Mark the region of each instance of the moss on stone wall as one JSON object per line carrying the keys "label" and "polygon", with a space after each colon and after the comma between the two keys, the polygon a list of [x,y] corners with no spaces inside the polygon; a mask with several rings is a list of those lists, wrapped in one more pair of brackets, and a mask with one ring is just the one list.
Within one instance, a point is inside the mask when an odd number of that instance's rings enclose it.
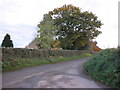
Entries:
{"label": "moss on stone wall", "polygon": [[31,59],[33,58],[34,59],[39,59],[52,57],[67,56],[75,56],[80,55],[86,53],[90,53],[88,51],[84,50],[52,50],[38,49],[34,49],[20,48],[1,48],[2,50],[2,59],[3,63],[5,61],[16,59],[25,59],[23,58],[28,59],[26,58]]}

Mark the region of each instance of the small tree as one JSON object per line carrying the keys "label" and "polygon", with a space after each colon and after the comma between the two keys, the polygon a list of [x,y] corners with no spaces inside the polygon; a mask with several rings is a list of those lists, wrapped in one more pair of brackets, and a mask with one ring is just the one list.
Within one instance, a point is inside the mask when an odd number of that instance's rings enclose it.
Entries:
{"label": "small tree", "polygon": [[39,31],[38,29],[37,34],[38,32],[37,37],[37,42],[38,40],[37,45],[40,49],[47,49],[52,48],[52,44],[53,45],[55,41],[55,37],[56,33],[55,30],[56,32],[56,25],[55,27],[54,22],[51,16],[47,14],[44,14],[43,20],[38,24]]}
{"label": "small tree", "polygon": [[3,41],[1,45],[1,47],[13,47],[13,43],[11,39],[10,40],[10,35],[9,34],[5,34],[7,35],[5,36]]}

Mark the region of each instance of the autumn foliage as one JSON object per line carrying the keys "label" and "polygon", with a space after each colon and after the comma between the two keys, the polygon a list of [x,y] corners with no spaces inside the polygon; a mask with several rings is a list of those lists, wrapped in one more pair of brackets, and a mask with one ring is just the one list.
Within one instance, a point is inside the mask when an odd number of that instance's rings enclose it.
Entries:
{"label": "autumn foliage", "polygon": [[[38,45],[40,49],[44,48],[48,49],[53,48],[62,48],[64,50],[83,50],[86,44],[88,44],[89,41],[96,38],[98,35],[102,33],[102,32],[97,29],[102,27],[101,26],[103,25],[101,21],[100,21],[96,15],[91,12],[87,11],[82,11],[81,8],[71,5],[64,5],[61,7],[53,9],[55,10],[50,11],[46,14],[44,14],[43,20],[38,24],[38,28],[39,28],[37,37],[38,39]],[[57,41],[57,42],[55,41],[56,39]]]}
{"label": "autumn foliage", "polygon": [[96,42],[90,41],[90,43],[92,46],[93,51],[97,51],[98,52],[102,50],[103,49],[99,48],[96,44],[98,43]]}

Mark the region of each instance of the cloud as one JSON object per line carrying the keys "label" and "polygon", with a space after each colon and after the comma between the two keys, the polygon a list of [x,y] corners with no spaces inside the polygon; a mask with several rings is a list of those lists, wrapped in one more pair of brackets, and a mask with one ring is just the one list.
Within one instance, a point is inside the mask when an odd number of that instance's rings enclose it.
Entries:
{"label": "cloud", "polygon": [[22,24],[14,25],[8,25],[4,24],[6,25],[2,25],[2,27],[1,26],[0,28],[2,28],[2,30],[0,33],[1,33],[0,39],[0,43],[2,43],[2,41],[4,38],[4,37],[7,33],[10,34],[11,38],[12,41],[13,39],[13,43],[15,47],[25,47],[30,41],[31,43],[31,40],[35,38],[35,36],[37,28],[35,26],[31,26]]}
{"label": "cloud", "polygon": [[[65,4],[72,4],[75,6],[82,8],[83,11],[88,11],[92,12],[97,15],[99,20],[100,19],[104,24],[100,30],[102,31],[102,34],[97,37],[96,40],[98,41],[98,45],[102,48],[107,47],[108,45],[111,47],[117,46],[117,42],[118,42],[116,39],[118,34],[117,30],[119,30],[115,27],[118,27],[118,9],[117,11],[118,4],[118,0],[108,0],[110,1],[104,0],[57,0],[59,1],[54,0],[50,1],[52,0],[0,0],[0,45],[6,33],[8,33],[11,35],[11,39],[13,40],[15,47],[25,47],[34,37],[35,32],[36,34],[37,27],[36,25],[42,20],[43,16],[43,14],[45,14],[54,9],[55,8],[63,6]],[[112,35],[112,39],[111,37]]]}

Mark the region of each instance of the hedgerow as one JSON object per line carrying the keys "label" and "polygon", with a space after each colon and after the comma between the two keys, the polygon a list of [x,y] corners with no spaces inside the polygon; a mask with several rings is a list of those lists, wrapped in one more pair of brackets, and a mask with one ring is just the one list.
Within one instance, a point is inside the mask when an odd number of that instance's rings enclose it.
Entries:
{"label": "hedgerow", "polygon": [[90,58],[91,59],[84,64],[84,69],[86,73],[92,76],[92,78],[93,78],[109,86],[115,88],[119,88],[120,90],[120,49],[117,49],[114,48],[110,49],[106,49],[100,52],[94,56]]}

